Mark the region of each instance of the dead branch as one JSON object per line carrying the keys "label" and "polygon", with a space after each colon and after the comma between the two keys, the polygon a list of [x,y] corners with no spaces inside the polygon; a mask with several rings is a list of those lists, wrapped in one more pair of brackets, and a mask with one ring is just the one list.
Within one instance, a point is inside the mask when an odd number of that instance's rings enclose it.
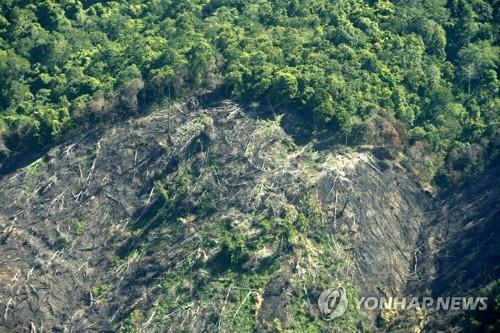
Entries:
{"label": "dead branch", "polygon": [[93,323],[84,328],[84,330],[86,330],[96,325],[98,323],[96,322]]}
{"label": "dead branch", "polygon": [[77,144],[75,143],[74,143],[70,145],[65,148],[64,148],[63,152],[66,156],[67,158],[75,146]]}
{"label": "dead branch", "polygon": [[0,264],[3,264],[5,262],[14,262],[20,260],[20,258],[13,258],[12,260],[11,256],[8,256],[7,258],[1,261],[0,260]]}
{"label": "dead branch", "polygon": [[189,304],[179,309],[173,311],[169,313],[164,317],[167,318],[179,312],[184,311],[192,307],[193,305],[194,307],[194,303],[190,303],[192,304]]}
{"label": "dead branch", "polygon": [[155,315],[156,315],[156,310],[157,312],[156,308],[153,308],[152,314],[150,316],[146,322],[146,323],[143,324],[143,327],[146,328],[150,325],[153,320]]}
{"label": "dead branch", "polygon": [[32,267],[28,272],[26,276],[26,281],[29,281],[34,271],[34,267]]}
{"label": "dead branch", "polygon": [[93,291],[89,291],[89,295],[90,301],[89,308],[92,308],[94,303],[94,298],[92,292]]}
{"label": "dead branch", "polygon": [[336,214],[336,218],[338,218],[342,216],[348,203],[349,203],[349,199],[348,201],[347,199],[342,209],[338,214],[337,216]]}
{"label": "dead branch", "polygon": [[231,291],[233,284],[232,282],[229,287],[221,310],[221,314],[219,318],[218,324],[219,330],[220,330],[222,318],[223,318],[225,310],[229,295]]}
{"label": "dead branch", "polygon": [[254,290],[250,290],[244,298],[243,300],[237,309],[234,315],[233,316],[233,320],[235,319],[241,308],[246,301],[247,299],[253,291]]}
{"label": "dead branch", "polygon": [[101,147],[101,141],[104,139],[102,138],[97,142],[96,147],[96,155],[93,161],[93,163],[90,170],[86,180],[86,186],[88,186],[91,180],[91,178],[94,172],[97,160],[98,159]]}
{"label": "dead branch", "polygon": [[133,167],[133,171],[132,182],[135,180],[136,173],[137,171],[136,166],[137,168],[137,163],[138,151],[136,147],[135,152]]}
{"label": "dead branch", "polygon": [[154,193],[155,187],[156,186],[152,186],[152,188],[148,197],[146,204],[149,204],[151,201],[151,199]]}
{"label": "dead branch", "polygon": [[[334,228],[336,228],[337,212],[338,193],[338,191],[336,191],[335,194],[334,211]],[[333,189],[333,186],[332,187]]]}
{"label": "dead branch", "polygon": [[62,208],[64,204],[64,193],[67,191],[65,190],[62,192],[53,199],[50,204],[51,208],[58,203],[57,202],[61,201],[61,204],[59,210],[62,210]]}
{"label": "dead branch", "polygon": [[12,298],[11,296],[6,304],[6,306],[4,314],[4,319],[5,323],[7,321],[9,308],[11,304],[15,305],[15,303]]}
{"label": "dead branch", "polygon": [[73,275],[73,277],[77,277],[76,276],[80,271],[81,270],[84,268],[82,267],[86,267],[86,269],[83,275],[85,278],[86,276],[86,272],[88,269],[88,258],[87,261],[86,261],[77,269]]}
{"label": "dead branch", "polygon": [[327,199],[333,190],[337,181],[339,177],[337,174],[336,176],[332,185],[332,186],[329,191],[325,198],[326,199]]}
{"label": "dead branch", "polygon": [[17,271],[13,278],[12,279],[9,284],[6,285],[10,288],[13,288],[16,284],[19,279],[19,278],[21,274],[21,270],[19,269],[17,269]]}

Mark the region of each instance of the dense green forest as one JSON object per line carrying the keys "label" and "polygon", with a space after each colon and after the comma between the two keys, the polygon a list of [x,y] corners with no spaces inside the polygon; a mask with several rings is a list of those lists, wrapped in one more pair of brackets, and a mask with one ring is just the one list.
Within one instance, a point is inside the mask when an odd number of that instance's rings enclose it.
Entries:
{"label": "dense green forest", "polygon": [[181,99],[218,89],[223,96],[242,101],[255,101],[273,109],[294,110],[317,129],[327,128],[356,144],[373,143],[398,147],[415,161],[419,161],[422,174],[441,181],[458,178],[482,167],[498,139],[500,117],[498,68],[499,58],[499,0],[400,0],[386,1],[336,0],[126,0],[109,1],[77,0],[50,1],[4,0],[0,4],[0,161],[17,153],[56,142],[69,133],[93,126],[98,122],[135,111],[138,99],[150,102],[164,98]]}

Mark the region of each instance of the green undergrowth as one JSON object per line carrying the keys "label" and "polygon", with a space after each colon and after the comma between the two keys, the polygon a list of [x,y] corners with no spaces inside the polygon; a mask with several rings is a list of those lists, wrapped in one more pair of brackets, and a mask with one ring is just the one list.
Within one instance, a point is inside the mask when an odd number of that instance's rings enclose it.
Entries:
{"label": "green undergrowth", "polygon": [[161,227],[171,229],[171,234],[175,234],[175,231],[182,226],[178,220],[180,213],[179,206],[185,198],[187,194],[191,176],[187,170],[181,169],[177,173],[175,178],[168,186],[157,180],[154,185],[154,191],[157,193],[156,198],[152,204],[139,212],[134,216],[134,220],[128,232],[129,239],[117,252],[118,257],[122,260],[142,246],[150,232]]}
{"label": "green undergrowth", "polygon": [[461,317],[462,325],[467,333],[492,333],[500,331],[500,280],[495,280],[480,290],[480,295],[483,297],[487,297],[487,310],[475,310]]}
{"label": "green undergrowth", "polygon": [[[349,246],[344,234],[335,234],[326,220],[319,199],[313,196],[307,196],[295,204],[286,204],[280,214],[266,213],[266,219],[234,213],[239,217],[207,217],[195,225],[199,237],[183,241],[180,245],[184,258],[176,263],[162,275],[151,309],[137,309],[132,312],[123,327],[122,332],[134,332],[131,328],[156,331],[165,326],[186,327],[194,320],[201,320],[206,327],[237,332],[253,332],[262,320],[272,324],[276,332],[320,332],[326,329],[339,329],[343,332],[355,332],[366,331],[361,318],[354,306],[356,291],[347,276],[352,264],[344,249]],[[317,299],[324,289],[339,286],[346,288],[351,305],[347,315],[333,322],[324,321],[318,310]],[[163,205],[157,207],[153,220],[162,216],[181,216],[175,209],[183,205],[163,186],[158,188]],[[285,321],[278,318],[267,318],[268,314],[259,312],[261,307],[272,295],[284,300],[282,312],[290,312],[290,320]],[[161,240],[161,244],[170,246],[169,241],[190,226],[176,220],[161,225],[169,231],[162,233],[168,237]],[[289,286],[287,290],[269,290],[270,283],[276,279],[287,279]],[[175,183],[181,194],[183,186],[189,186],[188,176],[180,174]],[[154,245],[149,244],[142,252],[156,255]],[[148,225],[140,224],[143,233]]]}
{"label": "green undergrowth", "polygon": [[25,176],[27,180],[24,188],[24,192],[25,196],[29,198],[35,195],[37,185],[43,172],[47,167],[47,163],[44,158],[40,158],[35,161],[29,165],[25,169]]}

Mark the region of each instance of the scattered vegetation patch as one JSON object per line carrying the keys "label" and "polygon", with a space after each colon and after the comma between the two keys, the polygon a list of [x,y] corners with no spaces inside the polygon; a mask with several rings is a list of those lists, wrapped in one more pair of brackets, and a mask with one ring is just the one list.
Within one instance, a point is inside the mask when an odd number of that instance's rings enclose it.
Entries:
{"label": "scattered vegetation patch", "polygon": [[500,280],[496,280],[481,289],[480,295],[488,298],[486,310],[479,310],[473,311],[469,314],[467,314],[461,318],[462,324],[465,328],[465,332],[470,333],[492,333],[500,331]]}
{"label": "scattered vegetation patch", "polygon": [[82,221],[78,221],[74,223],[74,235],[77,237],[84,235],[85,232],[87,228],[87,225]]}

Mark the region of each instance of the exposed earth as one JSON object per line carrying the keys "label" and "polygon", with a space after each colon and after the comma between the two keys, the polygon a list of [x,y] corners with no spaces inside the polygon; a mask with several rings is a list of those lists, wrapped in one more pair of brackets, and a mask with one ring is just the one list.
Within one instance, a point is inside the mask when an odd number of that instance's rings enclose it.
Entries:
{"label": "exposed earth", "polygon": [[299,143],[280,126],[281,116],[262,117],[258,109],[226,101],[214,106],[190,109],[182,106],[163,107],[144,116],[90,131],[53,149],[32,163],[0,177],[0,332],[287,332],[321,331],[326,332],[459,332],[452,314],[413,311],[409,313],[357,311],[351,303],[348,314],[332,322],[323,319],[316,303],[320,293],[328,287],[345,287],[349,297],[393,295],[434,296],[473,293],[500,275],[500,205],[499,166],[492,167],[475,182],[434,195],[423,189],[412,172],[401,165],[400,160],[380,147],[348,148],[322,144],[316,140]]}

